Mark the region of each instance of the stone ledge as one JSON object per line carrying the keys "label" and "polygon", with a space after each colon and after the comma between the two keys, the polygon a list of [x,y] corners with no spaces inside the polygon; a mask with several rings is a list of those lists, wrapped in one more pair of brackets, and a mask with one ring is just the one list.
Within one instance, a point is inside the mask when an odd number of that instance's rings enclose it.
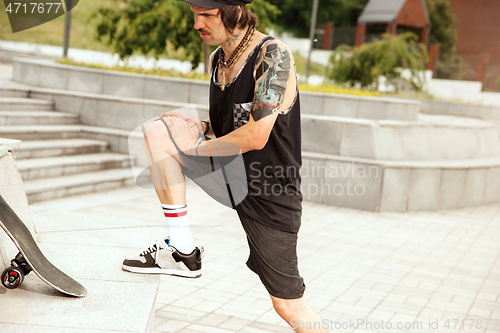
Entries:
{"label": "stone ledge", "polygon": [[451,102],[446,101],[424,100],[422,104],[421,112],[429,114],[450,115],[477,118],[493,122],[496,126],[500,133],[500,107],[496,106],[488,106],[475,104]]}
{"label": "stone ledge", "polygon": [[301,99],[301,110],[303,114],[309,114],[341,117],[369,119],[382,119],[405,120],[409,121],[413,120],[417,120],[420,109],[420,102],[390,97],[381,97],[359,96],[331,93],[323,93],[307,91],[301,91],[300,97]]}
{"label": "stone ledge", "polygon": [[6,127],[1,131],[6,135],[12,135],[12,137],[26,137],[26,140],[43,140],[45,136],[54,133],[68,133],[67,137],[72,137],[76,138],[107,142],[111,151],[126,154],[131,154],[131,149],[133,149],[132,154],[139,152],[137,162],[140,165],[147,165],[146,156],[142,154],[143,150],[142,145],[143,139],[142,132],[107,128],[93,126],[77,125],[29,125],[25,126],[12,126]]}
{"label": "stone ledge", "polygon": [[55,63],[51,61],[20,58],[14,58],[13,81],[35,86],[49,88],[94,93],[99,94],[150,99],[166,100],[194,104],[208,104],[208,81],[173,78],[169,78],[158,76],[97,69]]}
{"label": "stone ledge", "polygon": [[157,275],[144,275],[128,273],[121,270],[121,263],[124,258],[141,250],[139,246],[157,238],[159,234],[163,234],[163,226],[150,226],[146,223],[70,212],[47,210],[32,206],[33,216],[39,235],[40,248],[51,262],[85,286],[88,292],[85,298],[74,298],[66,297],[41,281],[36,275],[30,273],[20,288],[6,291],[2,296],[2,303],[5,307],[0,322],[0,331],[15,326],[18,332],[28,332],[32,330],[43,333],[63,331],[68,333],[101,331],[116,332],[153,332],[154,307],[160,279]]}
{"label": "stone ledge", "polygon": [[7,147],[0,147],[0,158],[8,154],[9,150]]}
{"label": "stone ledge", "polygon": [[384,161],[368,159],[352,158],[323,154],[303,152],[302,189],[304,200],[369,211],[390,212],[420,211],[469,207],[500,202],[500,156],[482,159],[435,161]]}
{"label": "stone ledge", "polygon": [[490,122],[473,118],[469,118],[453,116],[431,115],[421,115],[417,121],[393,120],[371,119],[349,118],[335,116],[302,114],[302,118],[307,120],[330,121],[334,121],[352,124],[369,125],[379,127],[415,127],[460,128],[473,128],[488,129],[495,128],[494,124]]}
{"label": "stone ledge", "polygon": [[487,122],[475,119],[427,115],[418,121],[374,120],[336,117],[315,115],[302,115],[302,150],[335,155],[382,160],[430,160],[475,158],[495,156],[500,153],[500,143],[495,126]]}
{"label": "stone ledge", "polygon": [[[102,70],[54,63],[50,61],[15,58],[14,63],[13,81],[42,88],[48,88],[77,91],[98,94],[157,100],[166,100],[185,103],[207,105],[209,100],[209,82],[205,81],[174,78],[106,70]],[[416,120],[420,110],[420,102],[411,100],[388,97],[373,97],[301,91],[301,104],[303,113],[359,118]]]}
{"label": "stone ledge", "polygon": [[[8,152],[8,148],[0,146],[0,176],[0,193],[5,200],[26,225],[33,235],[35,235],[35,231],[26,195],[24,190],[24,186],[20,175],[16,167],[16,163],[12,154]],[[14,258],[18,251],[8,236],[0,228],[0,265],[3,267],[10,265],[10,260]],[[2,150],[6,154],[1,154]]]}
{"label": "stone ledge", "polygon": [[500,108],[497,106],[489,106],[478,104],[462,102],[458,102],[435,100],[422,100],[422,112],[426,113],[449,114],[457,113],[458,115],[462,115],[468,113],[482,115],[493,115],[500,116],[498,112]]}
{"label": "stone ledge", "polygon": [[[8,151],[13,151],[13,150],[21,147],[22,141],[20,140],[8,139],[4,138],[0,138],[0,148],[7,148]],[[3,156],[1,153],[0,156]]]}
{"label": "stone ledge", "polygon": [[[188,103],[164,101],[160,100],[97,94],[93,93],[69,91],[57,89],[41,88],[32,87],[14,88],[7,86],[0,86],[0,90],[5,92],[14,89],[22,89],[28,92],[30,98],[49,100],[55,102],[55,110],[60,111],[77,113],[84,124],[92,126],[99,126],[110,128],[125,130],[133,130],[139,125],[155,117],[160,113],[177,110],[192,105]],[[196,115],[202,119],[208,116],[208,109],[207,105],[194,104],[198,114]]]}
{"label": "stone ledge", "polygon": [[311,152],[303,152],[302,156],[306,159],[312,159],[322,161],[336,161],[376,165],[381,167],[398,168],[410,168],[419,169],[436,168],[459,169],[495,167],[500,167],[500,155],[491,157],[468,159],[436,160],[425,161],[417,160],[406,160],[402,161],[386,160],[379,160],[341,156]]}

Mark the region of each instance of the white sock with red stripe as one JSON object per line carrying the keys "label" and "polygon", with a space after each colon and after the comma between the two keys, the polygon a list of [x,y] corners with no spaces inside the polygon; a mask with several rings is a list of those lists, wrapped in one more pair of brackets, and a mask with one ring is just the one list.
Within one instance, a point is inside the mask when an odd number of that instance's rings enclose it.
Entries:
{"label": "white sock with red stripe", "polygon": [[187,205],[169,205],[161,204],[164,214],[166,218],[169,231],[170,240],[169,245],[173,246],[179,251],[185,254],[191,253],[195,248],[194,242],[189,224],[187,213]]}

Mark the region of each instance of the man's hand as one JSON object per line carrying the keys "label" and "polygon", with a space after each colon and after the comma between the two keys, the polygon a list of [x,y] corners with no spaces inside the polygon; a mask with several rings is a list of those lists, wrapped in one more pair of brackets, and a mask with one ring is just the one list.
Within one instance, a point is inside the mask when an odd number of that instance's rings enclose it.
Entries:
{"label": "man's hand", "polygon": [[178,117],[192,125],[194,124],[200,133],[203,133],[203,128],[200,119],[193,117],[188,117],[185,115],[176,111],[171,111],[169,112],[161,113],[158,117],[157,119],[162,119],[166,117]]}
{"label": "man's hand", "polygon": [[[162,118],[167,125],[177,146],[182,152],[186,152],[192,149],[195,149],[198,143],[198,135],[200,132],[197,127],[195,122],[190,123],[189,121],[177,116],[167,116]],[[201,128],[201,124],[198,118],[198,122]],[[194,118],[189,118],[185,117],[188,119],[196,119]],[[191,152],[190,155],[194,155]]]}
{"label": "man's hand", "polygon": [[158,117],[158,118],[173,117],[178,117],[186,121],[190,117],[188,117],[185,115],[176,111],[168,111],[170,112],[165,112],[160,114]]}

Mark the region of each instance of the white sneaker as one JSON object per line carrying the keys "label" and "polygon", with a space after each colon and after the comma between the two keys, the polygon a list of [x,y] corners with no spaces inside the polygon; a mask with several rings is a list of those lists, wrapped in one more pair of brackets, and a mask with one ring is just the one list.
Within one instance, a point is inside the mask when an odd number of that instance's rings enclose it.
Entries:
{"label": "white sneaker", "polygon": [[202,265],[201,261],[203,252],[203,248],[196,247],[190,254],[185,254],[178,251],[175,247],[168,245],[169,238],[158,240],[151,246],[138,255],[124,260],[122,267],[123,270],[135,273],[158,274],[164,274],[192,278],[196,278],[202,276]]}

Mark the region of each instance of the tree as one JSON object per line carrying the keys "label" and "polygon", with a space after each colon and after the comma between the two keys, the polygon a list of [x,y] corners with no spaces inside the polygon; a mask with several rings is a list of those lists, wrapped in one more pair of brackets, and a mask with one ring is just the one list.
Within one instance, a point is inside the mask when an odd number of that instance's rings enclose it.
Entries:
{"label": "tree", "polygon": [[[312,5],[312,1],[282,0],[270,0],[269,2],[281,9],[281,13],[277,18],[276,23],[283,29],[292,33],[297,37],[308,37],[311,21]],[[369,0],[320,0],[317,20],[318,24],[329,22],[334,22],[337,27],[354,27],[363,9]]]}
{"label": "tree", "polygon": [[458,38],[456,30],[452,27],[456,20],[455,16],[450,11],[450,1],[440,0],[434,1],[426,0],[431,23],[430,38],[430,43],[440,44],[440,52],[437,67],[437,77],[442,78],[457,78],[462,68],[462,59],[455,54]]}
{"label": "tree", "polygon": [[[116,0],[113,4],[101,7],[89,18],[98,20],[96,31],[96,39],[111,46],[122,59],[127,57],[136,52],[146,55],[151,54],[156,58],[166,53],[166,47],[169,42],[175,50],[184,49],[187,57],[191,62],[194,70],[202,60],[203,48],[203,41],[199,38],[199,34],[194,28],[194,16],[188,4],[182,1],[172,0]],[[259,31],[268,28],[270,24],[279,11],[276,7],[262,0],[256,0],[248,7],[260,18]]]}
{"label": "tree", "polygon": [[425,45],[418,42],[418,37],[412,33],[407,33],[396,36],[387,34],[383,34],[383,39],[370,43],[364,43],[358,48],[354,48],[344,45],[339,46],[332,55],[331,59],[332,67],[328,77],[337,83],[349,85],[353,87],[359,84],[362,88],[373,89],[377,88],[379,76],[385,76],[389,84],[393,84],[397,87],[397,80],[401,79],[401,69],[406,69],[410,70],[411,78],[407,80],[414,90],[420,91],[423,87],[423,82],[420,72],[424,70],[424,65],[427,61],[427,53]]}

